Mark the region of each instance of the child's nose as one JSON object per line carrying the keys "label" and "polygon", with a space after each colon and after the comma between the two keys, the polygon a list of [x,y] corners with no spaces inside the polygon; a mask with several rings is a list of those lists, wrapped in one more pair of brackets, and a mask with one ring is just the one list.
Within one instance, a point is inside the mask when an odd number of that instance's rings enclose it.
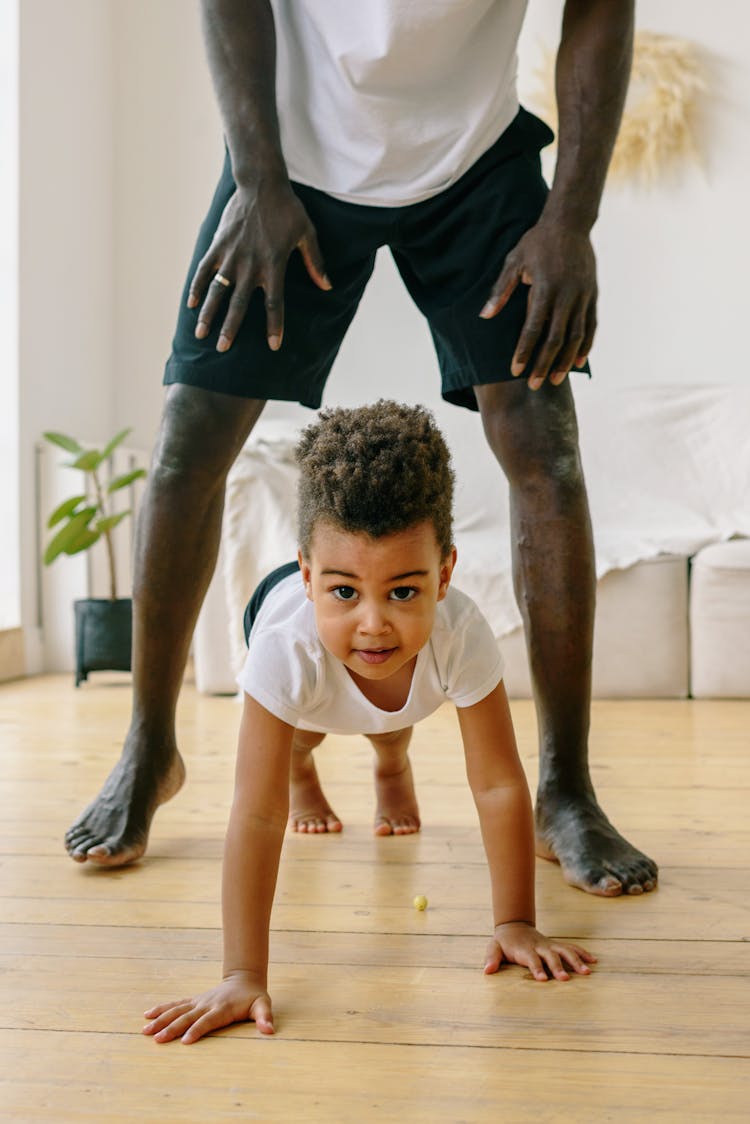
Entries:
{"label": "child's nose", "polygon": [[390,625],[384,612],[378,605],[363,605],[359,623],[359,632],[369,636],[378,636],[390,631]]}

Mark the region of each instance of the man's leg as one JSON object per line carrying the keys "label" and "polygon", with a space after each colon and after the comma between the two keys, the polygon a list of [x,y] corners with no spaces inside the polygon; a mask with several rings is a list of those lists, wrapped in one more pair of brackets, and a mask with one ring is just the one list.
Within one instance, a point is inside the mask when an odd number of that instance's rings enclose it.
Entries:
{"label": "man's leg", "polygon": [[652,890],[657,880],[657,865],[622,838],[598,806],[587,766],[595,589],[594,553],[587,499],[578,447],[577,423],[569,380],[557,388],[546,382],[538,392],[531,392],[524,381],[475,387],[487,439],[509,481],[515,594],[524,620],[540,733],[540,767],[536,809],[538,854],[559,861],[567,881],[589,892],[610,896]]}
{"label": "man's leg", "polygon": [[227,473],[264,406],[264,401],[224,395],[179,384],[169,387],[146,492],[138,519],[134,583],[133,701],[131,724],[120,759],[98,795],[65,835],[66,849],[77,862],[89,860],[105,866],[120,866],[138,859],[145,851],[151,819],[158,805],[172,797],[183,784],[184,767],[176,745],[174,725],[176,704],[195,622],[215,566],[218,551]]}

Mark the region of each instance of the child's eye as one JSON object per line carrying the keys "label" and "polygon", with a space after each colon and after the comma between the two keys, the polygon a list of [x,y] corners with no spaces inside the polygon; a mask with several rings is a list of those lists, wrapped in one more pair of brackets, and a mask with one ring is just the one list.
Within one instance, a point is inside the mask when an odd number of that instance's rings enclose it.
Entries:
{"label": "child's eye", "polygon": [[407,602],[411,600],[416,596],[418,591],[412,587],[407,587],[397,587],[392,590],[389,595],[391,599],[400,602]]}
{"label": "child's eye", "polygon": [[337,600],[346,601],[354,601],[358,595],[356,590],[353,587],[345,585],[337,586],[331,591],[333,595]]}

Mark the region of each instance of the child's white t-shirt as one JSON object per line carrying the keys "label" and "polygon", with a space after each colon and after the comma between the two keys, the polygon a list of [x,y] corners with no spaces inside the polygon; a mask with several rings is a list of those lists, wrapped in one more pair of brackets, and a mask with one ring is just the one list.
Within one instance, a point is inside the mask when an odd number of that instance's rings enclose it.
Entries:
{"label": "child's white t-shirt", "polygon": [[343,664],[328,653],[318,638],[313,605],[306,596],[301,576],[297,571],[284,579],[269,592],[252,627],[246,660],[238,679],[240,687],[280,720],[301,729],[342,734],[367,734],[391,732],[413,725],[435,711],[444,701],[451,701],[458,707],[468,707],[482,700],[502,680],[503,662],[496,640],[486,620],[470,597],[452,587],[437,607],[434,629],[426,646],[418,653],[409,696],[403,708],[395,712],[381,710],[363,695]]}
{"label": "child's white t-shirt", "polygon": [[282,148],[291,178],[344,201],[379,206],[399,206],[420,201],[448,188],[497,140],[517,114],[517,45],[528,0],[273,0],[277,44],[276,89]]}

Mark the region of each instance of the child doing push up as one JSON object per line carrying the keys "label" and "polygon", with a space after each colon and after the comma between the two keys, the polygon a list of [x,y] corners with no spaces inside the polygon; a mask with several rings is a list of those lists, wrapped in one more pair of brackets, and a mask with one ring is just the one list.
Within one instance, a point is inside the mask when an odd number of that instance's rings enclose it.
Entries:
{"label": "child doing push up", "polygon": [[152,1007],[144,1032],[164,1043],[180,1036],[186,1044],[231,1023],[254,1019],[261,1033],[273,1033],[272,1009],[267,987],[269,924],[286,823],[299,831],[339,831],[342,827],[320,788],[311,752],[327,733],[367,735],[376,750],[377,833],[403,834],[419,829],[419,819],[407,752],[412,726],[449,699],[457,706],[468,777],[477,809],[490,872],[495,929],[485,957],[485,973],[496,972],[503,960],[526,966],[537,980],[568,978],[568,969],[585,975],[595,958],[578,946],[544,937],[535,927],[533,818],[529,793],[516,748],[498,648],[488,624],[470,598],[449,586],[457,555],[452,542],[452,473],[448,448],[426,409],[381,401],[371,407],[329,410],[303,432],[296,454],[301,470],[298,498],[299,560],[276,571],[260,584],[247,608],[248,655],[239,680],[244,693],[234,796],[226,842],[223,878],[224,967],[222,982],[202,996]]}

